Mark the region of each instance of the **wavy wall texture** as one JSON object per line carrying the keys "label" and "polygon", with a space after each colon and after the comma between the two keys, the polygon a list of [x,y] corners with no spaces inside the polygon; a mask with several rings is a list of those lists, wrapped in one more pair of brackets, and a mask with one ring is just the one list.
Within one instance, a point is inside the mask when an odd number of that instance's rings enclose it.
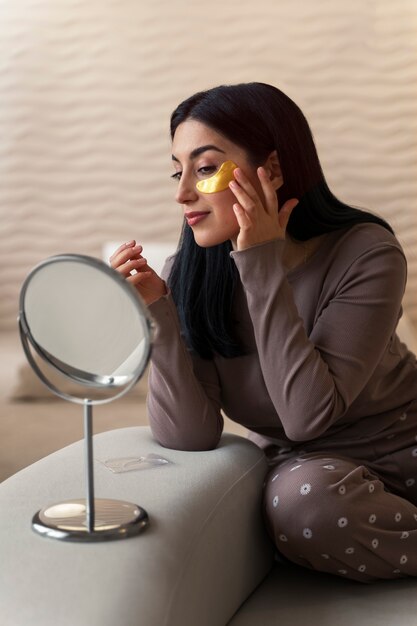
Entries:
{"label": "wavy wall texture", "polygon": [[410,273],[405,305],[417,325],[417,224],[416,219],[417,109],[417,6],[414,0],[393,3],[386,0],[316,0],[310,3],[293,0],[236,0],[207,2],[115,0],[0,0],[0,328],[15,327],[19,287],[30,268],[44,257],[60,252],[79,252],[100,256],[103,242],[136,238],[142,242],[176,242],[181,224],[181,211],[173,201],[168,130],[169,114],[180,100],[196,91],[219,83],[257,80],[271,83],[283,89],[301,106],[311,124],[327,177],[335,193],[345,201],[372,209],[391,220],[408,256]]}

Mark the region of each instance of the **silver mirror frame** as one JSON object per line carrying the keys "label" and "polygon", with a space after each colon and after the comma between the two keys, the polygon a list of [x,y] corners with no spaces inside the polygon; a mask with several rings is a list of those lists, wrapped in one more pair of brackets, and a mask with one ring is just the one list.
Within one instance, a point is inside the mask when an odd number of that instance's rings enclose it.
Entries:
{"label": "silver mirror frame", "polygon": [[[25,279],[20,293],[18,323],[22,346],[29,363],[38,377],[47,388],[61,398],[82,405],[84,409],[84,427],[86,478],[86,498],[55,503],[45,507],[36,513],[32,520],[32,529],[43,536],[66,541],[89,542],[106,541],[131,537],[136,535],[146,528],[149,522],[148,514],[143,508],[135,504],[118,500],[96,499],[94,493],[92,406],[107,403],[121,397],[133,387],[142,375],[150,357],[154,326],[145,306],[140,301],[135,289],[113,269],[97,259],[85,255],[71,254],[63,254],[50,257],[35,266]],[[143,322],[144,335],[148,338],[146,349],[141,360],[132,374],[125,383],[112,377],[100,376],[80,370],[61,362],[39,346],[31,332],[25,311],[25,298],[29,284],[35,274],[50,264],[70,261],[84,263],[106,274],[119,285],[130,298]],[[45,363],[60,374],[86,388],[86,397],[89,390],[104,387],[118,389],[123,383],[123,388],[111,397],[102,399],[92,399],[73,396],[62,391],[46,377],[34,359],[31,347]]]}
{"label": "silver mirror frame", "polygon": [[112,388],[123,386],[110,377],[105,377],[91,374],[62,363],[39,346],[33,336],[26,318],[24,303],[28,287],[34,275],[51,263],[68,262],[67,261],[85,263],[101,271],[117,282],[129,297],[140,315],[144,316],[146,327],[143,331],[149,335],[148,348],[131,379],[125,383],[122,389],[117,393],[108,398],[89,400],[90,404],[95,405],[104,404],[119,398],[128,392],[137,382],[143,373],[151,353],[151,348],[154,332],[154,325],[144,304],[140,303],[139,296],[131,285],[117,272],[98,259],[86,255],[72,254],[63,254],[50,257],[41,262],[33,268],[26,278],[22,285],[20,293],[18,323],[20,338],[24,352],[32,368],[42,382],[51,391],[63,399],[79,404],[85,404],[85,399],[70,395],[62,391],[54,384],[49,381],[37,364],[31,352],[30,347],[52,368],[68,379],[87,387],[99,388],[105,386]]}

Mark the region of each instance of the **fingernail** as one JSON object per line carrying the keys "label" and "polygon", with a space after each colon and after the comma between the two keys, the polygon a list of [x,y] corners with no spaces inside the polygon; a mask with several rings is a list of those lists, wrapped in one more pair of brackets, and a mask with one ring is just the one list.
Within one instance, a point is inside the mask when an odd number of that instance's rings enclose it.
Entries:
{"label": "fingernail", "polygon": [[135,240],[132,240],[124,244],[128,247],[130,247],[134,245],[135,244]]}

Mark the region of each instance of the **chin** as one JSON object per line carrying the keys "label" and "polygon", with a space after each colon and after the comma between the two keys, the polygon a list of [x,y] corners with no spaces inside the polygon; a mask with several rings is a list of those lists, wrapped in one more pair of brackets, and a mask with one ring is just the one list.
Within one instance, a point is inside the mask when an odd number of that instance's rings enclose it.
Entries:
{"label": "chin", "polygon": [[205,232],[193,232],[195,243],[200,247],[207,248],[216,246],[231,240],[237,237],[235,230],[232,232],[221,233]]}
{"label": "chin", "polygon": [[199,236],[194,235],[194,239],[196,244],[200,247],[205,248],[213,247],[229,241],[229,237],[223,238],[219,238]]}

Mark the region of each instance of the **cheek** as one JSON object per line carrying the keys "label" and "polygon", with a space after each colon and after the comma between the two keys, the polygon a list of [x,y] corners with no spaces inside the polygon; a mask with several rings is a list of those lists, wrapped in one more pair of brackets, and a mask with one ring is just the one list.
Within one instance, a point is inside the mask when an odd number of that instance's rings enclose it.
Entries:
{"label": "cheek", "polygon": [[213,207],[218,214],[222,215],[226,218],[234,217],[233,205],[237,202],[235,195],[228,189],[223,192],[217,194],[216,203],[213,202]]}
{"label": "cheek", "polygon": [[223,192],[225,197],[220,204],[220,201],[215,209],[216,217],[216,221],[223,224],[228,227],[238,227],[237,219],[235,213],[233,209],[233,204],[236,203],[236,198],[230,191]]}
{"label": "cheek", "polygon": [[232,240],[236,239],[240,231],[240,227],[235,214],[231,206],[231,204],[222,214],[221,218],[218,218],[217,223],[216,231],[221,234],[224,240]]}
{"label": "cheek", "polygon": [[234,194],[223,192],[225,199],[216,198],[217,201],[211,204],[211,218],[206,222],[204,221],[194,229],[194,237],[197,244],[203,247],[214,246],[237,237],[240,229],[234,212],[232,207],[235,200]]}
{"label": "cheek", "polygon": [[235,213],[233,209],[232,204],[230,204],[222,210],[221,215],[226,223],[237,223],[237,219]]}

